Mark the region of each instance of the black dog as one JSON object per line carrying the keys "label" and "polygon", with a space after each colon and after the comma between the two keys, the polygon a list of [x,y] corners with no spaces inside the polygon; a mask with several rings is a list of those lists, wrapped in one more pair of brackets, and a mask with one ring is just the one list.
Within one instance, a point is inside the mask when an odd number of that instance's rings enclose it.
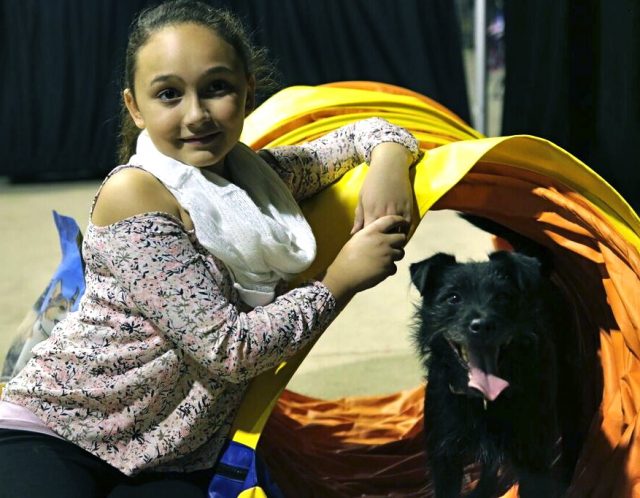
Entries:
{"label": "black dog", "polygon": [[418,309],[415,339],[428,377],[424,419],[427,447],[436,498],[456,498],[461,496],[463,471],[466,463],[477,462],[482,466],[479,482],[469,496],[480,498],[497,496],[501,485],[499,476],[509,475],[518,480],[520,498],[549,498],[559,496],[562,488],[552,472],[552,465],[558,453],[556,443],[562,431],[558,411],[556,337],[566,334],[569,326],[568,307],[559,290],[553,285],[539,259],[516,252],[499,251],[492,254],[487,262],[458,263],[452,255],[439,253],[410,267],[412,281],[422,295],[422,302]]}

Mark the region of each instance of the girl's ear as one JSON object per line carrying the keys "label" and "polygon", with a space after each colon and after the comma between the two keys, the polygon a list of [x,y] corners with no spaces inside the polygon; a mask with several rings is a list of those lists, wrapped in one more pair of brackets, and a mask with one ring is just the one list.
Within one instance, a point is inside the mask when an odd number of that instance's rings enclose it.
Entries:
{"label": "girl's ear", "polygon": [[140,129],[145,129],[145,124],[144,119],[138,108],[135,98],[129,87],[123,91],[123,97],[125,105],[136,126]]}
{"label": "girl's ear", "polygon": [[255,108],[255,96],[256,80],[254,75],[252,75],[248,78],[247,85],[247,93],[245,103],[245,116],[249,115]]}

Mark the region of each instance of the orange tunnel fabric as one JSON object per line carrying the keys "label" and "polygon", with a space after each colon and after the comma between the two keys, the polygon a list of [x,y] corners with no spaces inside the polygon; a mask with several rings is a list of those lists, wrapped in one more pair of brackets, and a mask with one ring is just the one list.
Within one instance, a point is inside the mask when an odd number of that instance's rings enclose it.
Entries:
{"label": "orange tunnel fabric", "polygon": [[[576,173],[553,169],[557,146],[525,137],[511,140],[511,156],[500,152],[501,143],[490,144],[495,153],[482,154],[453,185],[438,186],[443,170],[424,171],[419,163],[416,175],[417,207],[422,215],[428,209],[453,209],[487,216],[548,247],[555,255],[558,281],[570,299],[575,316],[574,343],[576,361],[583,367],[582,389],[583,405],[575,425],[585,428],[584,444],[568,496],[584,498],[640,497],[640,447],[636,433],[639,427],[640,383],[640,289],[639,222],[637,216],[608,185],[573,158],[566,158],[566,164],[575,165]],[[315,400],[285,390],[277,401],[260,439],[259,448],[273,475],[288,496],[331,497],[360,496],[432,497],[422,438],[423,386],[413,390],[382,397]],[[328,104],[265,126],[265,116],[274,110],[267,105],[243,140],[255,147],[304,141],[342,123],[334,117],[348,114],[351,120],[367,114],[377,114],[399,124],[410,123],[426,155],[456,141],[482,142],[482,137],[441,106],[386,85],[355,82],[341,84],[339,88],[372,94],[365,103],[356,94],[327,99]],[[342,200],[338,188],[329,202],[345,204],[344,211],[329,228],[347,238],[353,200]],[[528,154],[527,146],[539,151],[541,158],[549,157],[551,167],[532,168],[517,164],[514,153]],[[328,264],[334,254],[329,250],[311,271]],[[422,195],[418,189],[429,175],[430,193]],[[354,190],[344,184],[357,181],[358,172],[343,180],[343,190]],[[468,468],[466,484],[470,486],[476,475],[473,465]],[[385,96],[391,94],[407,101],[387,103]],[[305,209],[313,227],[314,205]],[[459,151],[447,160],[466,160]],[[516,485],[503,496],[516,498]],[[298,89],[315,98],[307,86]],[[404,111],[417,117],[405,119]],[[397,113],[395,106],[409,108]],[[430,107],[421,109],[417,100]],[[297,132],[303,126],[306,136]]]}

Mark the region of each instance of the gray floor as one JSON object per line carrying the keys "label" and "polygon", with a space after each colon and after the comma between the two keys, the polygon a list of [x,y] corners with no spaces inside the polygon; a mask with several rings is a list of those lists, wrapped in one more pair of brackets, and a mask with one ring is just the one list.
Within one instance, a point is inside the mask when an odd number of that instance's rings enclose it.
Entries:
{"label": "gray floor", "polygon": [[[407,248],[405,259],[400,263],[398,273],[378,286],[357,296],[321,338],[295,374],[289,386],[293,390],[321,398],[335,398],[348,395],[384,394],[415,386],[423,380],[411,342],[411,318],[418,295],[410,285],[408,265],[438,251],[450,252],[466,259],[482,259],[490,248],[489,237],[458,219],[453,211],[430,212],[423,220]],[[45,287],[59,262],[60,251],[51,213],[52,210],[74,217],[84,232],[90,203],[98,182],[18,186],[0,185],[0,231],[4,234],[0,251],[0,298],[5,312],[0,315],[0,359],[4,355],[23,317]]]}

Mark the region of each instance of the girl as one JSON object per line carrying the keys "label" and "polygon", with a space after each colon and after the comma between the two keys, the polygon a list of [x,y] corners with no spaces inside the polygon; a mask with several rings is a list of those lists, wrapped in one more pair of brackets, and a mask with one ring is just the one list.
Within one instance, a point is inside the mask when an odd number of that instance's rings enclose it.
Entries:
{"label": "girl", "polygon": [[[127,52],[124,98],[128,118],[136,127],[135,152],[126,164],[113,170],[97,193],[83,245],[87,285],[78,312],[70,314],[34,352],[34,358],[6,386],[0,406],[0,460],[2,496],[56,497],[205,496],[209,479],[249,380],[294,354],[324,331],[337,312],[356,292],[371,287],[396,271],[394,262],[402,257],[413,202],[408,170],[418,153],[417,142],[405,131],[377,118],[349,125],[309,144],[255,152],[238,142],[245,117],[254,104],[258,58],[237,21],[230,14],[193,1],[167,3],[143,12],[134,25]],[[351,238],[320,279],[278,295],[283,281],[305,269],[315,257],[315,240],[295,201],[318,192],[364,159],[371,167],[362,191]],[[123,150],[128,158],[133,150],[129,124],[123,125]]]}

